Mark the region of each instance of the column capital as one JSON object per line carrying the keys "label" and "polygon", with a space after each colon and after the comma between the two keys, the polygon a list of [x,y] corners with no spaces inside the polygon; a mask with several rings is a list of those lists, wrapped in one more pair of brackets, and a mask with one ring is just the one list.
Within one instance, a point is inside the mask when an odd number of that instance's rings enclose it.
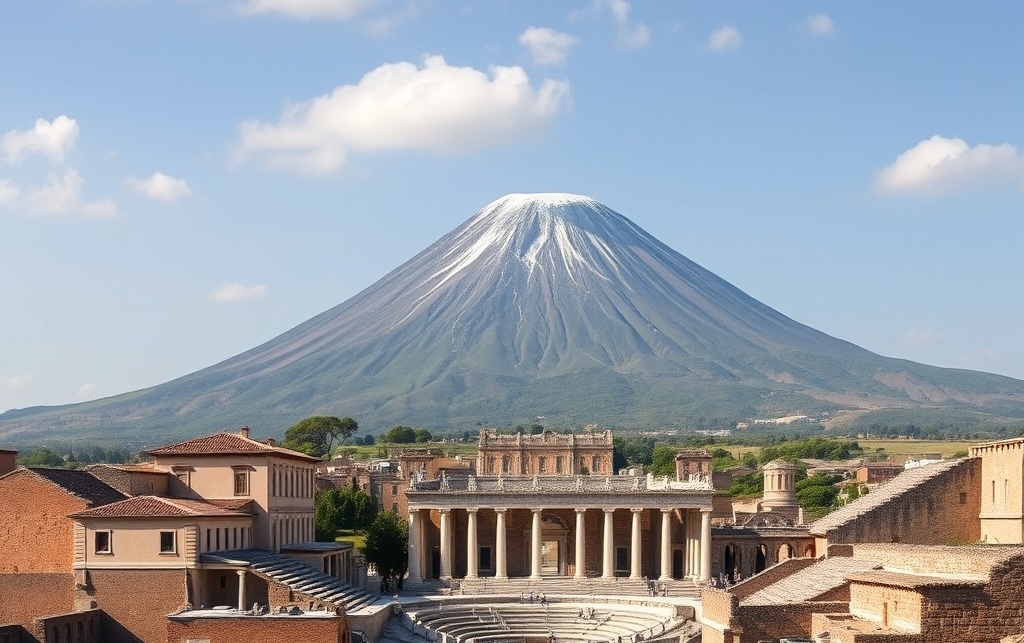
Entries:
{"label": "column capital", "polygon": [[640,513],[644,511],[644,507],[632,507],[634,508],[630,508],[631,513],[636,514]]}
{"label": "column capital", "polygon": [[499,508],[495,508],[493,509],[496,513],[503,514],[507,512],[507,508],[501,507]]}
{"label": "column capital", "polygon": [[236,574],[237,573],[239,577],[244,577],[247,571],[246,569],[240,569],[236,570]]}
{"label": "column capital", "polygon": [[479,507],[474,507],[470,508],[466,508],[465,510],[467,513],[471,513],[475,514],[479,511]]}
{"label": "column capital", "polygon": [[660,510],[662,514],[669,514],[673,512],[675,510],[672,508],[661,508]]}
{"label": "column capital", "polygon": [[535,514],[539,514],[543,512],[545,510],[542,508],[532,508],[529,510]]}
{"label": "column capital", "polygon": [[442,514],[450,514],[452,510],[451,508],[439,508],[439,513]]}
{"label": "column capital", "polygon": [[584,513],[590,509],[587,507],[575,507],[574,510],[576,514],[580,514]]}
{"label": "column capital", "polygon": [[713,512],[713,508],[702,508],[698,511],[703,514],[709,514]]}
{"label": "column capital", "polygon": [[606,514],[610,514],[615,512],[617,508],[602,508],[602,511]]}

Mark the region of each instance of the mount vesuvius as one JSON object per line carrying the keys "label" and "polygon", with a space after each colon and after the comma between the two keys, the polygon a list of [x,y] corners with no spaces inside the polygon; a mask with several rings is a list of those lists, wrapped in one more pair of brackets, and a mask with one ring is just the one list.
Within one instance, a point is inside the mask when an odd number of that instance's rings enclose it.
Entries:
{"label": "mount vesuvius", "polygon": [[398,424],[469,430],[480,424],[503,426],[545,416],[547,425],[580,426],[589,423],[619,427],[687,426],[713,418],[723,423],[763,415],[812,414],[843,409],[918,408],[970,414],[982,421],[1024,418],[1024,381],[985,373],[933,367],[880,356],[799,323],[761,303],[658,241],[620,214],[587,197],[564,194],[511,194],[491,203],[453,231],[357,295],[257,347],[218,364],[152,388],[80,404],[9,411],[0,416],[0,440],[19,442],[72,435],[100,440],[129,439],[151,444],[249,423],[273,434],[310,415],[348,415],[374,433]]}

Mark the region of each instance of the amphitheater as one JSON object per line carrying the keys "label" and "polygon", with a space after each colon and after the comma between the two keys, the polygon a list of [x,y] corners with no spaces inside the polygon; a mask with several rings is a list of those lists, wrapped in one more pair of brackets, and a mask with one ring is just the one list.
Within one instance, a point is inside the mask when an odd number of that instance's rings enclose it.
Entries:
{"label": "amphitheater", "polygon": [[635,643],[640,641],[682,643],[699,640],[700,627],[696,620],[700,604],[697,589],[692,583],[654,584],[655,593],[665,592],[666,596],[651,596],[648,583],[625,580],[605,582],[597,578],[578,583],[568,579],[548,579],[530,582],[493,582],[455,584],[450,587],[432,587],[426,583],[400,595],[392,616],[382,630],[379,640],[385,643],[581,643]]}

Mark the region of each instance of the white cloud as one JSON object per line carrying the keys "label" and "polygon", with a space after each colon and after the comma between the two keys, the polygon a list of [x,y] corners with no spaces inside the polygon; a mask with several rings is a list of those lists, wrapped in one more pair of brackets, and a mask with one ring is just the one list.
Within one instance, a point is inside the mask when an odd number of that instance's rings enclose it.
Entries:
{"label": "white cloud", "polygon": [[85,383],[76,390],[75,398],[81,400],[87,400],[96,397],[99,387],[92,383]]}
{"label": "white cloud", "polygon": [[81,202],[81,196],[82,180],[76,170],[68,167],[61,176],[55,173],[48,174],[44,186],[29,190],[25,196],[25,204],[30,214],[45,216],[67,214],[77,209]]}
{"label": "white cloud", "polygon": [[242,122],[236,160],[242,162],[255,155],[263,155],[269,166],[290,168],[313,173],[327,173],[342,167],[351,152],[415,149],[444,153],[461,152],[515,140],[544,124],[570,103],[568,83],[547,79],[535,90],[522,67],[491,66],[489,74],[473,68],[449,66],[442,56],[424,56],[422,69],[409,61],[383,65],[366,74],[357,85],[338,86],[332,92],[305,102],[287,106],[278,124],[267,124],[256,121]]}
{"label": "white cloud", "polygon": [[167,203],[171,203],[191,195],[192,191],[184,179],[177,179],[160,172],[155,172],[150,178],[143,180],[133,180],[132,183],[136,190],[151,200]]}
{"label": "white cloud", "polygon": [[31,383],[33,379],[32,375],[23,374],[12,376],[0,381],[0,388],[6,391],[21,391],[27,389]]}
{"label": "white cloud", "polygon": [[727,25],[723,25],[722,27],[712,32],[709,37],[707,45],[712,51],[725,51],[738,49],[742,43],[742,37],[739,31],[734,27]]}
{"label": "white cloud", "polygon": [[928,329],[915,327],[911,328],[904,332],[903,339],[906,344],[917,346],[931,344],[942,341],[946,338],[942,334],[936,331]]}
{"label": "white cloud", "polygon": [[107,197],[103,199],[87,203],[82,206],[82,215],[88,219],[111,219],[116,217],[119,211],[118,207],[111,197]]}
{"label": "white cloud", "polygon": [[20,189],[14,182],[7,180],[0,180],[0,205],[8,204],[14,202],[20,194]]}
{"label": "white cloud", "polygon": [[626,48],[637,48],[645,46],[650,40],[650,32],[646,25],[642,23],[630,23],[631,4],[625,0],[595,0],[598,7],[602,7],[612,14],[617,30],[617,37],[619,45]]}
{"label": "white cloud", "polygon": [[578,42],[577,38],[567,33],[557,31],[551,28],[530,26],[519,37],[519,43],[529,51],[534,63],[540,65],[559,65],[564,64],[569,48]]}
{"label": "white cloud", "polygon": [[1005,144],[996,145],[980,144],[972,147],[962,139],[951,139],[936,135],[919,143],[898,156],[895,162],[878,173],[876,187],[881,193],[907,193],[927,195],[939,194],[984,185],[1007,183],[1024,183],[1024,158],[1013,145]]}
{"label": "white cloud", "polygon": [[808,17],[805,22],[805,26],[811,34],[824,37],[830,35],[835,32],[835,25],[831,18],[825,14],[817,14]]}
{"label": "white cloud", "polygon": [[402,9],[398,11],[373,17],[365,21],[362,26],[365,32],[372,37],[381,37],[389,35],[397,28],[415,20],[419,16],[420,8],[416,2],[411,2]]}
{"label": "white cloud", "polygon": [[245,15],[253,15],[273,13],[296,19],[321,19],[344,20],[350,19],[372,7],[377,0],[247,0],[238,10]]}
{"label": "white cloud", "polygon": [[248,286],[240,283],[235,282],[225,284],[208,295],[209,300],[222,302],[258,299],[266,297],[267,293],[267,289],[265,285],[260,284]]}
{"label": "white cloud", "polygon": [[43,155],[55,164],[63,163],[66,155],[73,149],[79,133],[79,128],[75,120],[61,114],[51,122],[41,118],[37,119],[33,128],[24,132],[15,130],[6,132],[0,141],[0,149],[3,153],[4,160],[9,163],[16,163],[33,154]]}
{"label": "white cloud", "polygon": [[79,215],[91,219],[107,219],[115,217],[119,211],[116,204],[110,196],[100,200],[88,202],[83,201],[82,193],[83,181],[75,168],[67,168],[61,173],[48,173],[44,185],[23,190],[11,181],[0,181],[0,206],[8,208],[20,215],[30,217],[47,217],[67,215]]}

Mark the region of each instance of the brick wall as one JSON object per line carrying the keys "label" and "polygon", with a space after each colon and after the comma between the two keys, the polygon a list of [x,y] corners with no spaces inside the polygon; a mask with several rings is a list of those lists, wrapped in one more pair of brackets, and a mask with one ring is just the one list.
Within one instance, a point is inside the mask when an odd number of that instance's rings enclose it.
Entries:
{"label": "brick wall", "polygon": [[5,552],[0,558],[0,574],[20,573],[26,574],[70,572],[72,567],[73,547],[73,522],[67,515],[87,508],[85,502],[27,470],[20,469],[0,479],[0,551]]}
{"label": "brick wall", "polygon": [[188,601],[186,571],[182,569],[164,570],[147,569],[141,570],[111,569],[89,570],[90,588],[82,592],[95,601],[97,606],[107,614],[103,621],[104,643],[162,643],[166,637],[165,615],[181,610]]}
{"label": "brick wall", "polygon": [[32,628],[34,619],[69,612],[74,609],[74,576],[70,573],[52,573],[50,574],[0,574],[0,623],[18,624],[28,629]]}
{"label": "brick wall", "polygon": [[734,586],[731,591],[740,599],[744,598],[809,566],[815,563],[817,559],[805,558],[787,560],[768,568],[756,575],[746,579]]}
{"label": "brick wall", "polygon": [[158,640],[170,643],[184,643],[192,639],[207,639],[212,643],[237,643],[241,641],[301,641],[305,643],[348,643],[349,632],[347,619],[343,616],[315,618],[267,615],[260,617],[248,617],[186,618],[176,616],[166,620],[166,637]]}
{"label": "brick wall", "polygon": [[786,605],[773,605],[739,606],[738,619],[743,632],[742,641],[776,640],[783,636],[797,634],[808,636],[812,635],[811,628],[812,614],[817,613],[844,612],[849,608],[846,602],[815,602]]}

